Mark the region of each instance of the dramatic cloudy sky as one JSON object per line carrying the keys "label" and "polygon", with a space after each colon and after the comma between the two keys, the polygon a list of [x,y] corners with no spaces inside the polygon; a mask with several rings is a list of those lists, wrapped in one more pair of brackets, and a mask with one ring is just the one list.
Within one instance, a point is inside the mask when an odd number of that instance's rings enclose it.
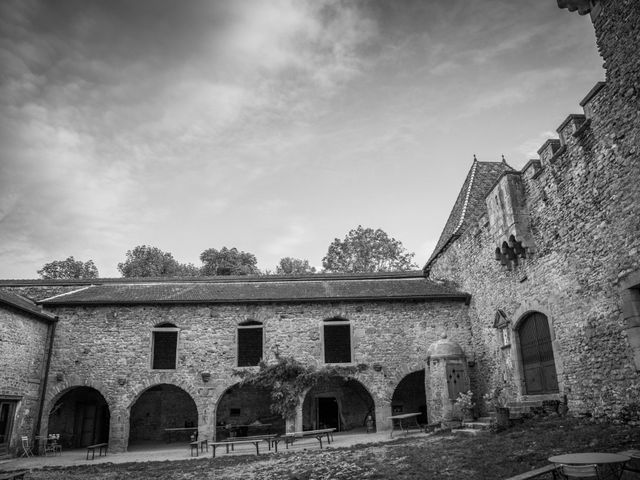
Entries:
{"label": "dramatic cloudy sky", "polygon": [[496,162],[503,153],[511,165],[521,168],[569,113],[580,111],[578,102],[604,74],[594,43],[593,28],[588,18],[557,9],[556,0],[178,0],[59,0],[55,1],[3,0],[0,11],[0,278],[35,278],[43,263],[72,255],[81,260],[94,259],[102,276],[119,276],[116,266],[135,245],[148,244],[172,252],[177,261],[199,263],[199,253],[208,248],[235,247],[256,254],[260,267],[273,269],[282,256],[296,256],[319,266],[330,242],[358,225],[381,228],[404,243],[422,265],[432,249],[473,159]]}

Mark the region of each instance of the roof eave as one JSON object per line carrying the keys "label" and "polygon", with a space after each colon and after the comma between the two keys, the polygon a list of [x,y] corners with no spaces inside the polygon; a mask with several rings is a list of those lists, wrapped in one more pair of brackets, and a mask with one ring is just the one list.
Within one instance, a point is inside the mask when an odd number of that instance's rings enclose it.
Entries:
{"label": "roof eave", "polygon": [[51,307],[66,306],[103,306],[126,305],[138,305],[171,304],[175,305],[186,304],[236,304],[285,303],[342,302],[348,302],[393,301],[421,301],[444,300],[456,300],[468,302],[470,295],[462,292],[455,293],[447,293],[428,295],[371,296],[343,297],[313,297],[295,298],[291,297],[277,298],[251,299],[220,299],[198,300],[180,300],[168,299],[146,300],[119,300],[69,301],[42,301],[38,303]]}

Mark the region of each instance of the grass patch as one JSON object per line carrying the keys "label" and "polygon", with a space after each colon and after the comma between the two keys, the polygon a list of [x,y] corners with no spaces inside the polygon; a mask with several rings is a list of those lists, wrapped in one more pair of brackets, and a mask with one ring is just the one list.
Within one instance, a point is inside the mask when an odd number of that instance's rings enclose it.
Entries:
{"label": "grass patch", "polygon": [[429,436],[411,436],[384,443],[358,445],[348,448],[313,450],[257,456],[223,456],[193,461],[156,462],[119,464],[101,464],[64,468],[49,468],[33,471],[28,478],[42,480],[125,480],[180,480],[239,479],[271,480],[276,479],[297,480],[397,479],[411,480],[424,479],[505,478],[546,464],[549,456],[562,453],[592,451],[613,452],[640,447],[640,429],[632,426],[590,422],[586,420],[556,417],[530,420],[499,433],[484,432],[476,436],[442,433]]}

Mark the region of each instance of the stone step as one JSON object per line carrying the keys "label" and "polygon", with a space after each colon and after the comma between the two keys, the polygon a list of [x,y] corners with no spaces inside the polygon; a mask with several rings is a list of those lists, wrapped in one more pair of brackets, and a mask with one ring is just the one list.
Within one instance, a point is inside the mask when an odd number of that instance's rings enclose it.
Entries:
{"label": "stone step", "polygon": [[484,431],[483,429],[469,428],[457,428],[459,429],[455,429],[451,430],[452,433],[465,435],[469,435],[473,436],[478,435]]}
{"label": "stone step", "polygon": [[468,422],[463,422],[462,424],[463,428],[470,429],[481,430],[485,430],[490,429],[491,425],[494,421],[486,421],[488,422],[480,421],[470,421]]}

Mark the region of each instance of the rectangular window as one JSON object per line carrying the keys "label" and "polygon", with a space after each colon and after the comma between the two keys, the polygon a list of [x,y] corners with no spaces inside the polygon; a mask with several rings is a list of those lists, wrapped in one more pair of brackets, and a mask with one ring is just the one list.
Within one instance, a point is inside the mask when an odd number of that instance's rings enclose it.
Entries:
{"label": "rectangular window", "polygon": [[241,367],[258,365],[263,356],[263,329],[261,325],[238,326],[238,366]]}
{"label": "rectangular window", "polygon": [[349,322],[341,323],[328,322],[324,324],[324,359],[325,363],[351,363],[351,332]]}
{"label": "rectangular window", "polygon": [[163,328],[161,329],[153,330],[153,352],[152,369],[176,369],[177,342],[178,336],[178,330]]}

